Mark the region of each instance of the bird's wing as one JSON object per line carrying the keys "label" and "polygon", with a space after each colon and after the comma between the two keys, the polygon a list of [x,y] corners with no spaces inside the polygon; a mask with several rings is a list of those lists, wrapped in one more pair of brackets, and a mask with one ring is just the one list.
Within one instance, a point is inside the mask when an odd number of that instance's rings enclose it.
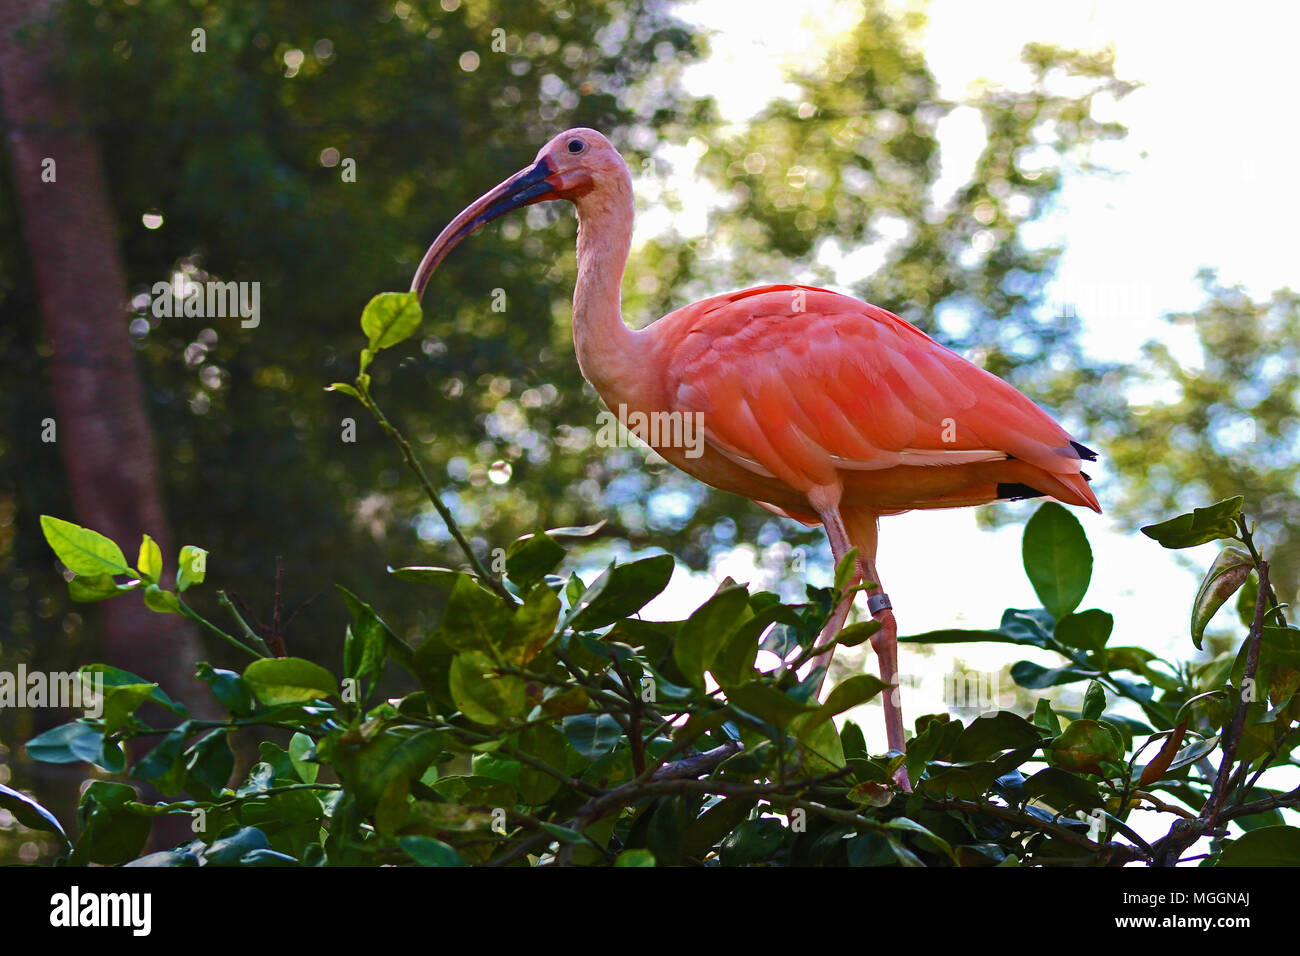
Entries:
{"label": "bird's wing", "polygon": [[676,411],[701,414],[707,440],[717,449],[751,471],[776,477],[798,490],[834,481],[836,471],[885,469],[903,465],[939,467],[1014,457],[1058,475],[1079,475],[1081,448],[1042,410],[1012,386],[968,362],[891,312],[834,292],[802,286],[766,286],[704,300],[666,317],[663,334],[667,391]]}

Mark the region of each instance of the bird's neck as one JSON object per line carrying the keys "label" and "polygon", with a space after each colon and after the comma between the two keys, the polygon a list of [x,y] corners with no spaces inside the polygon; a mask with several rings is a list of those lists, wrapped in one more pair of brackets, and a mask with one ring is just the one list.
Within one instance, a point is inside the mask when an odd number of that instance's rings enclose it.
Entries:
{"label": "bird's neck", "polygon": [[636,381],[636,356],[640,350],[639,335],[624,324],[621,312],[621,285],[631,245],[634,211],[630,179],[599,195],[588,195],[579,205],[579,228],[577,244],[577,272],[573,308],[573,330],[575,350],[582,373],[611,408],[632,398],[626,392],[629,382]]}

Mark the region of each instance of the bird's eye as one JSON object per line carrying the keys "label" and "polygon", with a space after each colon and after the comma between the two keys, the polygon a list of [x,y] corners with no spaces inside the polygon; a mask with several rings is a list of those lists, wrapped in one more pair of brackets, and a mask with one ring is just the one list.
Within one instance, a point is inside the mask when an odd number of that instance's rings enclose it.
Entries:
{"label": "bird's eye", "polygon": [[577,153],[581,152],[585,149],[585,145],[580,139],[572,139],[567,144],[567,148],[570,153]]}

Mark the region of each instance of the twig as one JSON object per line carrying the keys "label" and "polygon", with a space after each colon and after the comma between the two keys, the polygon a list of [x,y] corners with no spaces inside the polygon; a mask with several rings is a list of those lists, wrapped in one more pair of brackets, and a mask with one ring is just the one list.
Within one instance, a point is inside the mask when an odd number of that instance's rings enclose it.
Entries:
{"label": "twig", "polygon": [[[1229,819],[1241,813],[1222,814],[1223,804],[1229,792],[1237,752],[1249,705],[1245,693],[1238,687],[1239,700],[1231,723],[1223,740],[1222,757],[1211,794],[1195,821],[1190,822],[1178,821],[1166,837],[1155,843],[1154,865],[1173,866],[1185,850],[1205,834],[1220,834],[1219,819]],[[1269,563],[1260,558],[1257,562],[1259,585],[1254,617],[1247,637],[1248,649],[1242,684],[1254,681],[1258,667],[1264,622],[1272,591],[1269,579]],[[1243,533],[1249,534],[1241,521]]]}
{"label": "twig", "polygon": [[492,590],[512,609],[518,603],[505,586],[501,579],[487,570],[465,537],[447,506],[441,499],[406,438],[387,418],[371,396],[367,384],[359,377],[355,387],[363,405],[369,410],[382,429],[397,445],[409,469],[415,474],[426,496],[433,505],[479,579]]}

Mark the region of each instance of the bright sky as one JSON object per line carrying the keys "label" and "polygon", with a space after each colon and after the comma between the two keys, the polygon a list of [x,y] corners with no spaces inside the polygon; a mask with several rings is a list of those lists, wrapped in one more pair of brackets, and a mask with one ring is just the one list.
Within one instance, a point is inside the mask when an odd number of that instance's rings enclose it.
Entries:
{"label": "bright sky", "polygon": [[[1293,46],[1300,29],[1300,5],[1240,0],[1226,17],[1222,4],[1188,1],[1177,6],[1116,0],[1062,4],[1028,0],[933,0],[922,46],[945,98],[959,99],[979,80],[1016,85],[1027,76],[1018,56],[1023,44],[1034,40],[1087,48],[1114,46],[1118,75],[1145,85],[1105,113],[1131,129],[1127,141],[1096,156],[1123,174],[1119,178],[1069,177],[1059,209],[1036,233],[1045,242],[1063,239],[1068,244],[1054,296],[1074,304],[1086,322],[1086,344],[1097,356],[1132,359],[1143,341],[1169,335],[1160,313],[1193,308],[1201,301],[1195,271],[1206,264],[1260,296],[1296,280],[1300,192],[1292,188],[1300,129],[1293,119],[1300,86]],[[879,562],[903,635],[949,626],[996,626],[1003,607],[1038,605],[1020,567],[1019,526],[988,533],[977,528],[972,510],[912,514],[884,519]],[[820,49],[856,19],[856,4],[835,0],[792,5],[784,0],[750,0],[744,17],[736,17],[734,0],[697,0],[679,13],[712,34],[710,59],[689,69],[689,89],[716,97],[727,120],[743,123],[773,97],[789,93],[781,68],[813,65]],[[1101,605],[1117,618],[1112,644],[1141,644],[1170,657],[1186,657],[1193,651],[1183,621],[1199,578],[1152,541],[1116,530],[1106,517],[1078,512],[1095,550],[1094,584],[1083,606]],[[648,616],[671,619],[698,605],[726,574],[756,584],[763,582],[755,547],[742,543],[707,575],[678,574]],[[904,697],[906,717],[943,710],[943,678],[954,658],[943,650],[927,658],[906,647],[899,663],[912,682]],[[981,147],[982,126],[958,115],[941,129],[945,174],[959,181]],[[681,166],[675,188],[689,200],[673,224],[686,234],[702,231],[708,198],[691,181],[688,150],[667,157]],[[1026,655],[1006,645],[962,645],[959,655],[969,669],[993,671]],[[861,715],[870,742],[884,749],[879,708]],[[648,195],[643,235],[662,226]],[[1190,553],[1203,568],[1213,559],[1213,545]],[[1180,355],[1195,362],[1196,350],[1178,342]]]}

